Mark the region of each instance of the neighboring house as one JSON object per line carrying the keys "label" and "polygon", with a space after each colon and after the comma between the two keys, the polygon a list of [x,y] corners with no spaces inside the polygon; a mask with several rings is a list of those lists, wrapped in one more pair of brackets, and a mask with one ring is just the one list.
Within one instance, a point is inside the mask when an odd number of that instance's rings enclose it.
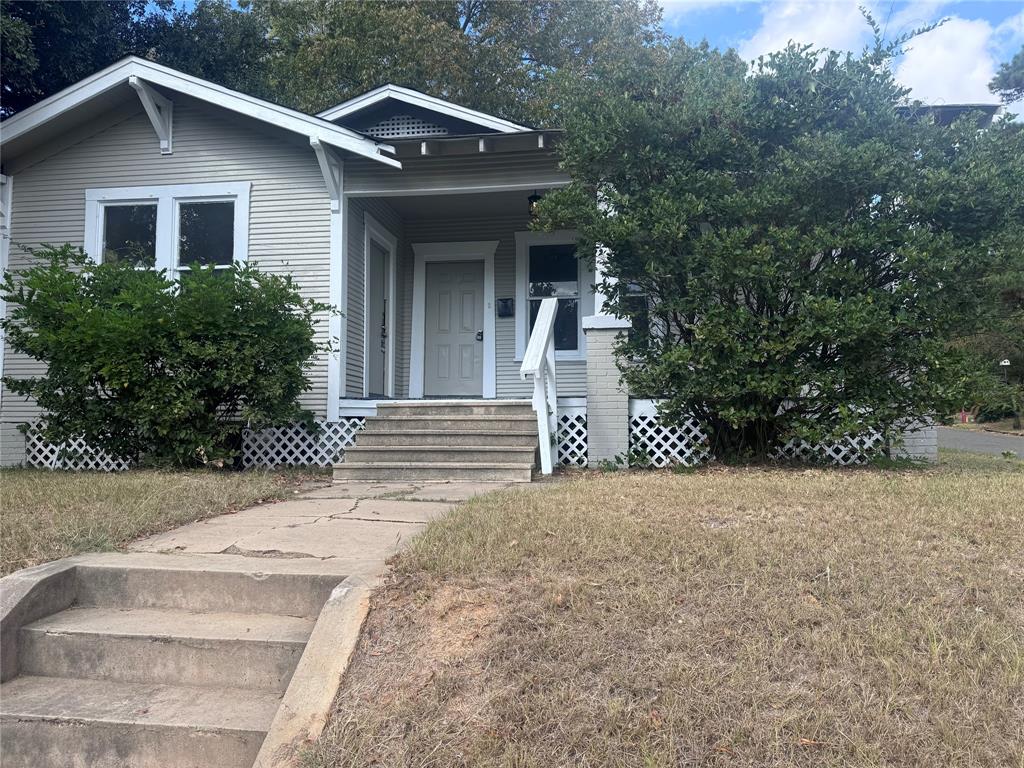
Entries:
{"label": "neighboring house", "polygon": [[[24,248],[44,243],[81,245],[95,260],[130,243],[144,243],[158,266],[173,274],[199,256],[225,264],[246,261],[268,272],[291,273],[305,295],[341,309],[322,325],[321,340],[336,339],[338,351],[316,362],[304,402],[326,425],[350,425],[375,412],[377,401],[396,399],[521,399],[535,396],[535,382],[519,375],[542,296],[558,296],[552,334],[560,421],[557,460],[579,464],[624,454],[638,423],[665,460],[695,456],[672,431],[658,431],[649,410],[631,404],[619,385],[611,347],[624,322],[604,315],[588,259],[578,258],[574,232],[529,232],[531,206],[539,194],[569,182],[552,151],[560,132],[522,126],[398,86],[386,85],[312,116],[235,92],[134,56],[121,61],[0,123],[2,183],[3,268],[18,269],[29,264]],[[34,403],[0,391],[0,461],[20,464],[26,457],[25,439],[15,427],[39,417]],[[4,349],[0,372],[16,378],[39,372],[39,363]],[[207,246],[194,253],[180,234],[198,220],[208,235]],[[554,395],[538,386],[538,397],[555,413]],[[283,430],[275,440],[298,439]],[[350,441],[352,430],[336,433]]]}

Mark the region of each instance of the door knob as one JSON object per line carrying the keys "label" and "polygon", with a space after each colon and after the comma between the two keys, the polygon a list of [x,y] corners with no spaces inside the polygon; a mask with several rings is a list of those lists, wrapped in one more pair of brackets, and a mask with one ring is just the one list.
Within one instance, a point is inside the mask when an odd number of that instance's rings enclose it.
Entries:
{"label": "door knob", "polygon": [[483,331],[479,329],[476,333],[475,337],[477,341],[482,341],[483,339]]}

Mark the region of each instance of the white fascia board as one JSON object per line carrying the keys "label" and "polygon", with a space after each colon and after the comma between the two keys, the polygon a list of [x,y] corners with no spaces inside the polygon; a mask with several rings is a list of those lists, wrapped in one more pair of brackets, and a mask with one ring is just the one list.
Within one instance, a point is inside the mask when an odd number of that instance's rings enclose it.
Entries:
{"label": "white fascia board", "polygon": [[355,132],[321,119],[232,90],[137,57],[129,57],[22,111],[0,124],[0,135],[5,142],[12,140],[61,115],[94,97],[112,89],[134,77],[308,137],[397,168],[403,167],[398,160],[379,153],[395,151],[392,146],[370,140]]}
{"label": "white fascia board", "polygon": [[532,131],[529,127],[524,126],[403,87],[389,84],[377,88],[333,107],[318,114],[319,117],[329,121],[333,121],[388,99],[393,99],[504,133]]}

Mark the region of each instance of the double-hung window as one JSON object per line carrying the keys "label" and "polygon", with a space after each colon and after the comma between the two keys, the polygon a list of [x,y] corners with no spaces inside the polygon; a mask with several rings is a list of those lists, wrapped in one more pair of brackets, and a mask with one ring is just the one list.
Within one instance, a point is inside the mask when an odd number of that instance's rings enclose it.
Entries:
{"label": "double-hung window", "polygon": [[585,313],[592,311],[593,294],[591,288],[593,277],[586,261],[578,259],[576,234],[572,232],[540,233],[534,232],[520,232],[516,234],[517,252],[517,320],[516,339],[517,357],[522,357],[534,326],[541,302],[546,298],[556,298],[558,302],[553,334],[556,356],[562,359],[582,358],[585,344],[582,329],[582,319]]}
{"label": "double-hung window", "polygon": [[92,189],[86,192],[86,252],[97,262],[130,260],[141,268],[163,269],[173,278],[196,266],[214,265],[215,269],[225,269],[235,262],[245,262],[248,250],[249,182]]}

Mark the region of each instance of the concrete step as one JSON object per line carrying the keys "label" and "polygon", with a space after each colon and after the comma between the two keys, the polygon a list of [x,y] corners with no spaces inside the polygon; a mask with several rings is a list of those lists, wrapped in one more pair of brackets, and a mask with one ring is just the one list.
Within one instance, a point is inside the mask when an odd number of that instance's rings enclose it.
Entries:
{"label": "concrete step", "polygon": [[77,567],[77,605],[81,607],[109,607],[125,609],[173,609],[196,612],[264,613],[315,619],[331,592],[346,576],[343,564],[303,558],[259,558],[220,554],[202,555],[133,553],[111,554],[91,558]]}
{"label": "concrete step", "polygon": [[357,437],[357,441],[366,431],[375,433],[412,430],[442,430],[452,432],[471,431],[519,431],[528,430],[532,427],[536,431],[536,418],[531,414],[504,416],[468,415],[444,416],[410,415],[367,417],[363,431]]}
{"label": "concrete step", "polygon": [[280,694],[238,689],[218,689],[168,685],[22,676],[0,686],[0,737],[4,768],[197,768],[208,765],[220,768],[251,768],[280,702]]}
{"label": "concrete step", "polygon": [[403,431],[380,432],[376,431],[361,431],[357,436],[357,446],[364,447],[431,446],[456,446],[466,444],[536,448],[538,441],[537,430],[535,428],[503,431],[484,429],[455,431],[440,429],[407,429]]}
{"label": "concrete step", "polygon": [[480,401],[403,401],[381,402],[377,404],[377,416],[396,416],[400,415],[413,416],[488,416],[533,415],[532,406],[530,400]]}
{"label": "concrete step", "polygon": [[365,463],[342,463],[334,466],[333,478],[335,482],[366,481],[398,481],[402,480],[445,481],[460,480],[486,482],[530,482],[532,475],[532,467],[521,463],[415,462],[369,462]]}
{"label": "concrete step", "polygon": [[80,677],[127,682],[229,687],[284,692],[297,664],[314,625],[313,619],[254,613],[198,613],[161,609],[71,608],[21,628],[19,656],[20,674],[56,677]]}
{"label": "concrete step", "polygon": [[533,467],[536,450],[536,440],[532,446],[453,445],[441,446],[397,446],[391,445],[375,446],[357,445],[347,450],[344,455],[344,464],[358,464],[386,462],[395,463],[439,463],[484,464],[499,462],[509,464],[521,464],[526,467]]}

